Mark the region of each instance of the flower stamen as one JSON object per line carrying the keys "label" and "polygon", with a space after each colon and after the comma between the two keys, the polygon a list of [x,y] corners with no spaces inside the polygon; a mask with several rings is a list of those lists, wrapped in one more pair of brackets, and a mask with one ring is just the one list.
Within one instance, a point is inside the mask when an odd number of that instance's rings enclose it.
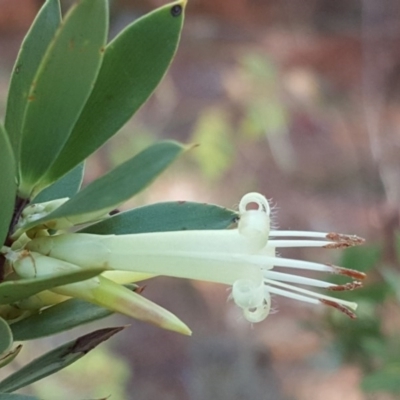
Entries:
{"label": "flower stamen", "polygon": [[362,272],[355,270],[347,268],[337,266],[329,264],[326,265],[332,267],[332,272],[336,274],[345,276],[358,280],[363,280],[366,278],[366,274]]}
{"label": "flower stamen", "polygon": [[362,245],[365,241],[366,240],[355,235],[348,235],[331,232],[327,234],[326,238],[335,242],[344,244],[348,247],[359,245]]}
{"label": "flower stamen", "polygon": [[333,248],[337,248],[338,245],[342,246],[342,244],[330,241],[322,240],[295,240],[291,239],[285,240],[277,240],[273,239],[268,241],[268,247],[281,248],[292,247],[290,248],[299,247],[310,247]]}
{"label": "flower stamen", "polygon": [[273,271],[265,271],[264,276],[269,279],[278,280],[278,281],[296,283],[305,285],[330,289],[332,287],[332,283],[306,277],[289,274]]}
{"label": "flower stamen", "polygon": [[362,282],[358,281],[355,281],[340,285],[335,285],[328,287],[328,290],[335,291],[351,291],[360,288],[364,287],[363,286]]}
{"label": "flower stamen", "polygon": [[276,286],[293,291],[301,293],[307,296],[314,297],[321,301],[323,300],[337,302],[337,304],[341,304],[354,310],[357,308],[357,304],[355,303],[344,300],[333,298],[329,296],[322,295],[322,294],[303,289],[296,286],[290,285],[280,282],[268,279],[264,279],[264,283],[268,285],[269,290],[273,288],[270,285]]}
{"label": "flower stamen", "polygon": [[353,312],[347,307],[334,301],[324,299],[320,299],[320,302],[325,305],[332,307],[340,311],[352,319],[356,319],[357,317],[355,313]]}

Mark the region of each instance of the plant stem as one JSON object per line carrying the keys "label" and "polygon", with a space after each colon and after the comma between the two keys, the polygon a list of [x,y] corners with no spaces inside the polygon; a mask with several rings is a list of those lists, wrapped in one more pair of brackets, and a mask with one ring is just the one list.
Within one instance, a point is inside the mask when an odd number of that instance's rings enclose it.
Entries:
{"label": "plant stem", "polygon": [[[11,246],[13,241],[12,242],[11,236],[18,221],[26,205],[30,203],[29,199],[24,199],[17,196],[15,203],[13,215],[9,227],[8,234],[6,240],[4,244],[6,246]],[[0,282],[4,281],[4,271],[5,259],[4,255],[0,254]]]}

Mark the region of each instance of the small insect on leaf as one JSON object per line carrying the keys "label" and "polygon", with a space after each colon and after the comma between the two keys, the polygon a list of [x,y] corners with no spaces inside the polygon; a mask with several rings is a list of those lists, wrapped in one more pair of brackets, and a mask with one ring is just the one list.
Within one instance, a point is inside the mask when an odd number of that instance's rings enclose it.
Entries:
{"label": "small insect on leaf", "polygon": [[173,17],[177,17],[181,15],[182,11],[182,6],[180,5],[173,5],[175,6],[171,7],[171,14]]}

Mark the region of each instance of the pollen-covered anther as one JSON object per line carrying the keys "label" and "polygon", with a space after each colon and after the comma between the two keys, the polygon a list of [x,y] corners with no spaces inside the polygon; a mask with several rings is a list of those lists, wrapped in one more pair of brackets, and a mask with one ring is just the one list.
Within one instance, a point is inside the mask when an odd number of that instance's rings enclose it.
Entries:
{"label": "pollen-covered anther", "polygon": [[353,246],[353,245],[346,242],[333,242],[335,243],[330,243],[323,246],[323,248],[328,249],[345,249]]}
{"label": "pollen-covered anther", "polygon": [[334,308],[340,311],[352,319],[357,319],[357,318],[356,314],[349,309],[349,308],[334,301],[323,299],[319,299],[319,301],[323,304]]}
{"label": "pollen-covered anther", "polygon": [[351,282],[341,285],[335,285],[328,287],[328,290],[335,291],[350,291],[363,287],[363,286],[362,282],[356,281],[352,282]]}
{"label": "pollen-covered anther", "polygon": [[332,241],[336,243],[332,244],[329,244],[324,247],[329,248],[345,248],[354,246],[361,245],[366,241],[362,238],[355,235],[348,235],[335,233],[331,232],[326,235],[327,239]]}
{"label": "pollen-covered anther", "polygon": [[328,264],[327,265],[332,268],[332,272],[336,274],[346,276],[356,280],[363,280],[366,278],[366,274],[362,272],[355,270],[337,266]]}

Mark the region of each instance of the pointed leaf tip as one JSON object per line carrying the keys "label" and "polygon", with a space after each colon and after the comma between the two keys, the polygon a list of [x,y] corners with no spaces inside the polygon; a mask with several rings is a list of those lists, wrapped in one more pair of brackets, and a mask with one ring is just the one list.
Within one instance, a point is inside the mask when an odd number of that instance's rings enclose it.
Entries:
{"label": "pointed leaf tip", "polygon": [[50,183],[59,178],[95,151],[120,130],[122,127],[147,100],[161,81],[168,69],[177,49],[183,24],[185,0],[165,5],[140,18],[127,27],[114,39],[107,45],[102,65],[93,90],[65,146],[59,156],[46,175],[45,179]]}
{"label": "pointed leaf tip", "polygon": [[32,191],[37,185],[41,186],[39,182],[56,159],[68,138],[91,92],[101,66],[103,54],[99,49],[105,46],[108,29],[108,5],[106,0],[82,0],[73,5],[61,23],[44,54],[31,83],[22,126],[19,161],[21,178],[20,187],[20,194],[24,197],[31,197]]}
{"label": "pointed leaf tip", "polygon": [[121,327],[106,328],[95,331],[85,335],[81,337],[76,340],[68,351],[70,354],[81,353],[86,354],[93,349],[103,342],[107,340],[113,336],[127,327],[128,326],[119,326]]}
{"label": "pointed leaf tip", "polygon": [[18,57],[15,63],[11,79],[7,103],[7,109],[5,119],[5,126],[8,133],[17,163],[18,163],[22,126],[24,119],[24,114],[28,103],[27,94],[29,92],[33,79],[43,57],[61,22],[61,13],[59,0],[47,0],[43,5],[36,17],[24,39],[19,52]]}

